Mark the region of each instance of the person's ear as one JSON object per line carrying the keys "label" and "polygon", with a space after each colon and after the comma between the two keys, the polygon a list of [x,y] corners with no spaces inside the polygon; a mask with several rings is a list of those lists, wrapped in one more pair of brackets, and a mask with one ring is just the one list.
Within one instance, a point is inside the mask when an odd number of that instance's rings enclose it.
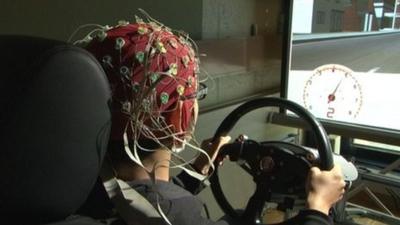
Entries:
{"label": "person's ear", "polygon": [[170,119],[170,124],[173,125],[173,131],[171,132],[175,133],[180,134],[183,132],[182,125],[182,117],[183,101],[177,101],[177,105],[173,111],[171,112]]}
{"label": "person's ear", "polygon": [[197,123],[199,112],[199,107],[197,99],[195,99],[194,102],[193,109],[192,126],[194,127]]}

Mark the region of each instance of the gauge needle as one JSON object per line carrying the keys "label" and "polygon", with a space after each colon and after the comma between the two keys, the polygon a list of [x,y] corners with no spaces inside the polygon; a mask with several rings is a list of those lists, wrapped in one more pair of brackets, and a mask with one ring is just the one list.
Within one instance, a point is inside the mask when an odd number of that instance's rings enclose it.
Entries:
{"label": "gauge needle", "polygon": [[331,101],[332,103],[335,99],[335,94],[343,80],[343,77],[336,86],[334,90],[331,94],[328,95],[328,105]]}

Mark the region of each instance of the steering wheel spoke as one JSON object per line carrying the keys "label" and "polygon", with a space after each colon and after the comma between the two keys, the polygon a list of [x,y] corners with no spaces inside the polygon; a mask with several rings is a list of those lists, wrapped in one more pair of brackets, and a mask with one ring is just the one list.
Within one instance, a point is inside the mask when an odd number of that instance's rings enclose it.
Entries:
{"label": "steering wheel spoke", "polygon": [[256,189],[254,193],[250,198],[247,204],[244,212],[242,215],[242,220],[246,222],[246,224],[262,224],[263,220],[262,215],[266,201],[270,200],[271,196],[271,194],[269,186],[267,182],[263,181],[262,182],[258,182],[257,185]]}
{"label": "steering wheel spoke", "polygon": [[254,177],[255,175],[251,168],[245,163],[243,162],[237,162],[237,166],[238,165],[246,172],[250,175]]}

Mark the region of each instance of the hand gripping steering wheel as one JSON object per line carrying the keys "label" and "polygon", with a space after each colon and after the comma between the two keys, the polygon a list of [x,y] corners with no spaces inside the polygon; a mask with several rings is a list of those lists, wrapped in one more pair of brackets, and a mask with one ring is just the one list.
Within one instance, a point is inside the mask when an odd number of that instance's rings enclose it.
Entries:
{"label": "hand gripping steering wheel", "polygon": [[[294,180],[290,183],[287,178],[298,170],[307,171],[311,165],[317,166],[322,170],[331,170],[333,167],[333,157],[330,142],[325,130],[315,117],[300,105],[291,101],[283,99],[271,97],[267,97],[250,101],[240,106],[230,113],[223,121],[218,128],[214,136],[214,139],[228,134],[239,120],[246,114],[256,109],[264,107],[279,107],[290,111],[298,115],[301,119],[305,121],[315,136],[319,159],[310,164],[306,169],[302,165],[306,164],[312,159],[304,160],[308,157],[299,157],[299,152],[309,152],[304,147],[297,145],[281,141],[266,142],[261,146],[257,142],[251,141],[247,142],[239,141],[224,146],[221,150],[215,162],[215,170],[213,174],[210,178],[212,192],[217,202],[225,213],[235,219],[240,219],[248,224],[261,224],[261,215],[265,202],[270,196],[269,194],[275,190],[280,190],[284,186],[298,181]],[[221,187],[218,175],[218,167],[220,160],[226,155],[230,155],[231,160],[235,160],[240,159],[249,164],[248,172],[252,175],[257,187],[255,193],[250,199],[243,214],[239,214],[231,205],[226,198]],[[278,163],[281,165],[285,163],[297,166],[290,173],[287,169],[279,168]],[[285,176],[285,181],[277,183],[270,179],[272,173],[277,177]],[[260,169],[260,165],[264,165],[263,159],[269,166]],[[306,163],[297,163],[300,158]],[[306,178],[302,175],[303,183]],[[301,192],[305,193],[304,188]]]}

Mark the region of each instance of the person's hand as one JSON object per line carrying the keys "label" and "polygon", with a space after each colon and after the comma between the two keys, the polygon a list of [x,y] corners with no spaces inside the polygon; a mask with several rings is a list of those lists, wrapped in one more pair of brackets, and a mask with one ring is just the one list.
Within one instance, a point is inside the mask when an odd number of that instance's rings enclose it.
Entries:
{"label": "person's hand", "polygon": [[342,172],[340,167],[337,164],[332,170],[328,171],[322,171],[316,167],[311,168],[309,176],[309,181],[307,186],[308,190],[308,196],[307,198],[308,208],[320,211],[328,215],[331,207],[338,201],[342,198],[344,193],[345,183],[342,176]]}
{"label": "person's hand", "polygon": [[212,164],[216,158],[218,154],[221,147],[226,144],[231,140],[231,136],[223,136],[212,142],[212,139],[208,139],[203,141],[201,145],[201,148],[206,151],[208,155],[211,160],[211,163],[208,159],[204,154],[200,154],[196,159],[192,165],[198,172],[204,175],[207,175]]}

